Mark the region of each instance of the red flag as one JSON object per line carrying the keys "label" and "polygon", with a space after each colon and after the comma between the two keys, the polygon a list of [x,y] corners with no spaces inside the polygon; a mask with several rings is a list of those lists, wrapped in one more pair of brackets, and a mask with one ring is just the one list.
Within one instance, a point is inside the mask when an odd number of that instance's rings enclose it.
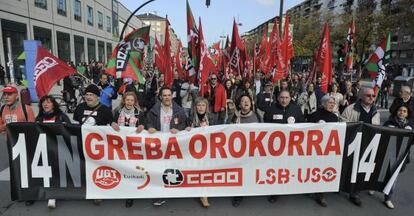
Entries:
{"label": "red flag", "polygon": [[286,67],[282,53],[282,45],[279,34],[278,27],[277,18],[275,18],[275,20],[270,40],[271,47],[270,48],[270,62],[269,64],[273,67],[275,66],[274,70],[273,79],[273,83],[274,83],[278,80],[285,78],[287,75],[286,71]]}
{"label": "red flag", "polygon": [[169,30],[169,23],[168,19],[167,19],[165,31],[164,50],[164,58],[165,72],[164,70],[165,83],[167,86],[171,88],[173,83],[173,67],[171,55],[170,37]]}
{"label": "red flag", "polygon": [[265,74],[268,74],[270,70],[269,62],[270,58],[270,49],[267,36],[267,34],[268,30],[267,25],[263,30],[262,40],[261,41],[258,59],[258,66],[261,71]]}
{"label": "red flag", "polygon": [[237,25],[235,20],[234,18],[233,27],[232,37],[229,55],[229,67],[239,75],[243,72],[246,59],[246,50],[244,45],[242,41],[239,36],[238,31]]}
{"label": "red flag", "polygon": [[331,55],[330,38],[328,26],[328,23],[326,22],[324,27],[323,34],[320,45],[316,60],[318,64],[320,72],[322,73],[322,77],[321,90],[326,94],[328,90],[328,86],[331,84],[332,80],[332,68]]}
{"label": "red flag", "polygon": [[282,53],[286,67],[287,68],[289,68],[290,63],[290,59],[294,56],[293,41],[292,36],[290,33],[290,29],[289,27],[290,23],[289,16],[286,16],[285,20],[284,31],[284,35],[282,47]]}
{"label": "red flag", "polygon": [[181,79],[185,77],[185,72],[182,67],[181,56],[182,44],[180,39],[177,49],[175,57],[175,66],[177,70],[179,78]]}
{"label": "red flag", "polygon": [[156,36],[155,37],[155,65],[158,69],[159,71],[163,73],[165,72],[164,57],[165,56],[163,48],[160,44]]}
{"label": "red flag", "polygon": [[220,42],[213,44],[211,50],[211,56],[214,61],[216,69],[215,71],[217,76],[219,70],[221,69],[222,65],[222,60],[221,62],[222,56],[222,54],[220,48]]}
{"label": "red flag", "polygon": [[47,95],[56,82],[66,77],[77,73],[77,71],[58,58],[53,55],[44,48],[42,47],[38,47],[37,55],[36,60],[36,64],[34,69],[34,73],[33,77],[36,91],[39,99],[45,95]]}
{"label": "red flag", "polygon": [[215,68],[213,63],[208,53],[207,47],[204,40],[201,21],[201,16],[199,19],[199,32],[200,52],[200,64],[199,71],[200,69],[199,78],[199,86],[200,90],[199,95],[202,96],[204,95],[207,85],[207,81],[210,74],[210,72],[214,72]]}

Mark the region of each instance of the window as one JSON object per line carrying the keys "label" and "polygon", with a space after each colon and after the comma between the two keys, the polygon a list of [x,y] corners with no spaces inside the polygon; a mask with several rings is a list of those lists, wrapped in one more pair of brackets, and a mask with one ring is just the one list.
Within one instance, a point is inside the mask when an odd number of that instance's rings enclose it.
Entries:
{"label": "window", "polygon": [[35,6],[40,8],[48,10],[47,9],[47,0],[35,0]]}
{"label": "window", "polygon": [[57,0],[57,10],[58,14],[63,15],[61,16],[66,16],[66,0]]}
{"label": "window", "polygon": [[58,57],[64,61],[66,62],[71,61],[70,55],[71,57],[70,46],[70,34],[62,32],[57,31],[56,34],[57,41],[57,45]]}
{"label": "window", "polygon": [[106,27],[107,31],[108,32],[110,33],[111,31],[111,17],[110,16],[106,16],[107,22],[107,29]]}
{"label": "window", "polygon": [[118,2],[116,0],[112,0],[112,32],[115,37],[117,37],[119,36],[119,32],[118,13]]}
{"label": "window", "polygon": [[80,22],[82,21],[81,10],[81,4],[80,0],[74,0],[74,19]]}
{"label": "window", "polygon": [[75,54],[75,59],[76,63],[82,62],[85,61],[85,55],[84,42],[84,38],[82,36],[74,35],[74,44],[75,50],[74,48]]}
{"label": "window", "polygon": [[36,26],[33,26],[33,29],[34,39],[40,41],[43,47],[50,51],[52,50],[52,31],[49,29]]}
{"label": "window", "polygon": [[88,24],[92,26],[93,26],[93,20],[94,22],[93,13],[93,8],[91,6],[87,6],[88,11],[87,20]]}
{"label": "window", "polygon": [[103,29],[103,16],[102,12],[99,12],[98,10],[98,22],[97,20],[98,24],[98,28],[100,29]]}
{"label": "window", "polygon": [[87,48],[88,52],[89,62],[92,60],[96,61],[96,43],[94,39],[92,39],[88,38],[87,41]]}
{"label": "window", "polygon": [[112,52],[112,44],[110,43],[106,43],[107,54],[106,58],[107,56],[107,60],[109,60],[111,58]]}
{"label": "window", "polygon": [[157,22],[156,25],[159,26],[161,25],[161,22]]}

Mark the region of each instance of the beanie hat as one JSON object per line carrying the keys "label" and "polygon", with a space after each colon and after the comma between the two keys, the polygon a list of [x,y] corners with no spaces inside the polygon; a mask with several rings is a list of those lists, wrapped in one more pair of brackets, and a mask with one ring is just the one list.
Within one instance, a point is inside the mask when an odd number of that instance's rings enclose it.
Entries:
{"label": "beanie hat", "polygon": [[98,96],[100,96],[100,90],[96,85],[92,84],[91,84],[85,89],[85,93],[92,93]]}

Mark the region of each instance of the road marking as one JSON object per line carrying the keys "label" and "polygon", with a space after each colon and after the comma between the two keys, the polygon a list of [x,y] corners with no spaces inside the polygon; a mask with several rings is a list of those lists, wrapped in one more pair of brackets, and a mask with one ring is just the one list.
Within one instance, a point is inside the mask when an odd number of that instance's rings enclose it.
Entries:
{"label": "road marking", "polygon": [[0,181],[10,181],[10,174],[9,167],[5,169],[0,172]]}

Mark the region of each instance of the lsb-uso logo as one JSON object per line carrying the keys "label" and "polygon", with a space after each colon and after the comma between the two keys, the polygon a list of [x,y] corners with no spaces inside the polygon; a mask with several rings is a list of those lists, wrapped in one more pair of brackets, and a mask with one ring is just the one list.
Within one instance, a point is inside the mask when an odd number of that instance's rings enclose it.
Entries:
{"label": "lsb-uso logo", "polygon": [[171,187],[218,187],[239,186],[243,186],[243,172],[242,168],[230,168],[228,169],[202,170],[185,170],[181,171],[177,169],[166,169],[163,174],[162,178],[164,183],[164,187],[168,188]]}

